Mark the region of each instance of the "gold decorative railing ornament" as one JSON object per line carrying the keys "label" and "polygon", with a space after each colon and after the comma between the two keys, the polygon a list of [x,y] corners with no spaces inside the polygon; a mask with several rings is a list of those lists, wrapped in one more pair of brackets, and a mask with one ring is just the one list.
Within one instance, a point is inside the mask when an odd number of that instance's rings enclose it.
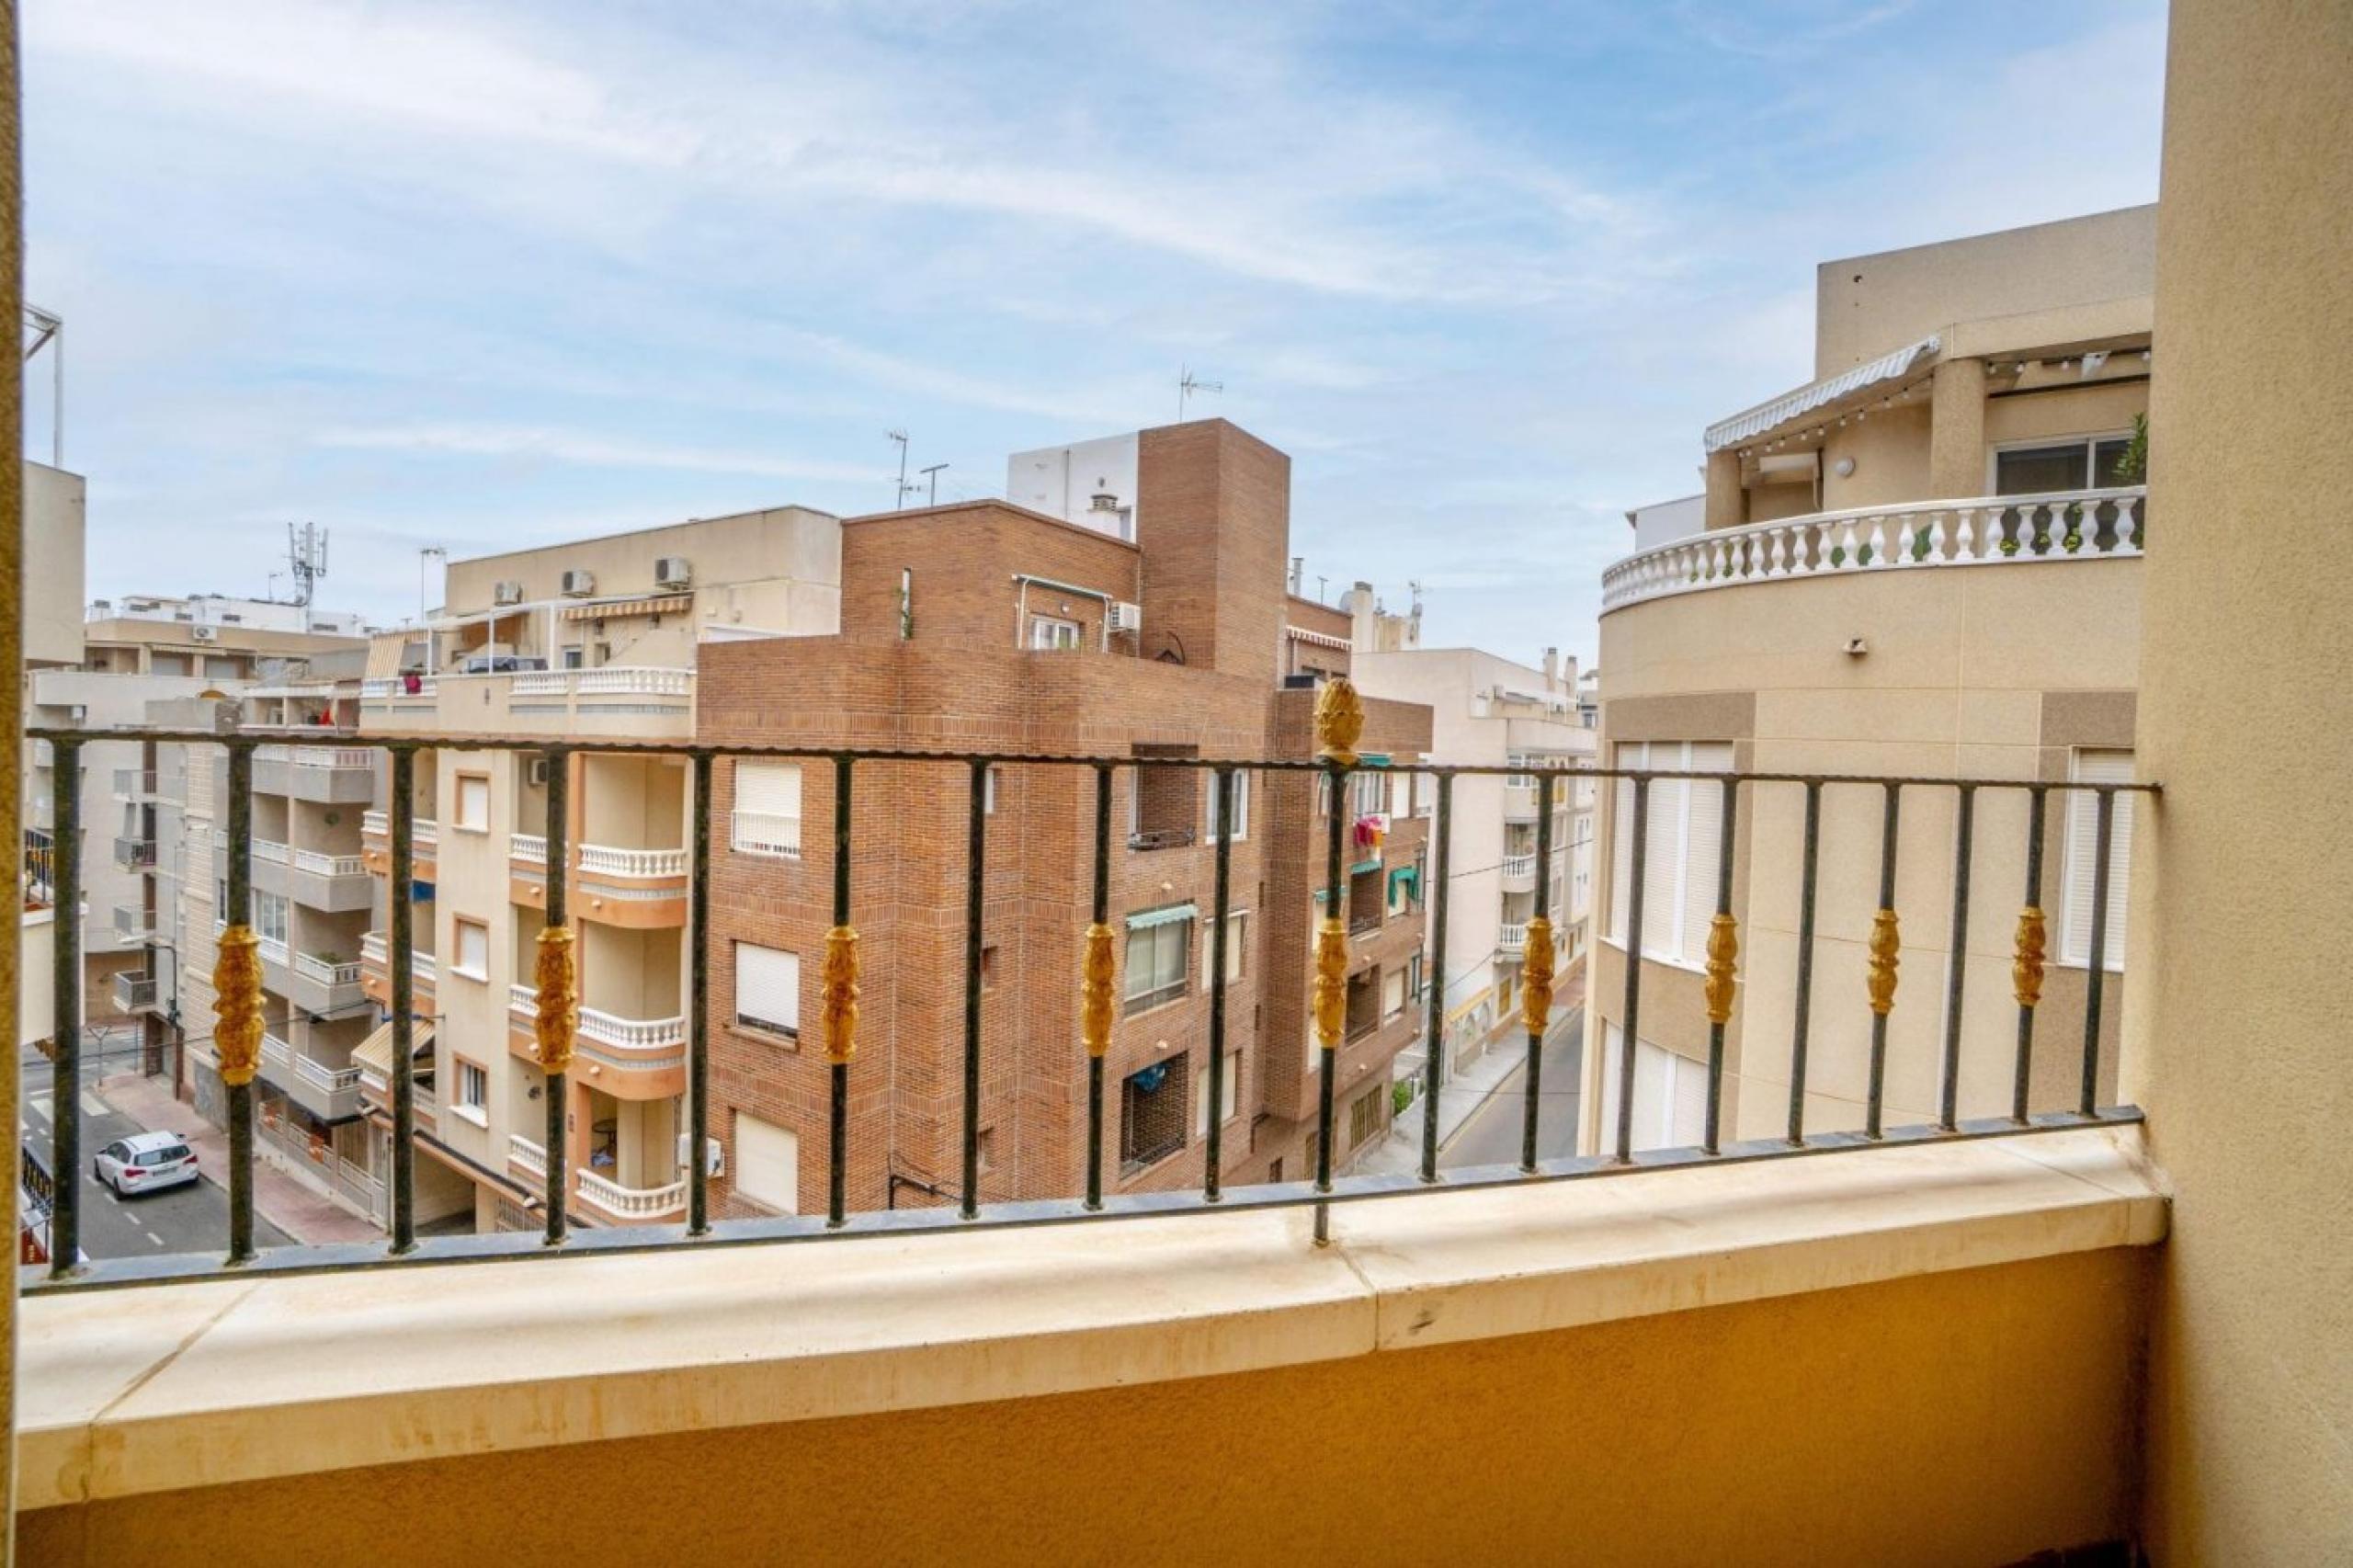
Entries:
{"label": "gold decorative railing ornament", "polygon": [[1350,679],[1337,675],[1327,679],[1314,710],[1320,759],[1345,767],[1353,767],[1359,759],[1354,748],[1361,735],[1366,717],[1362,702]]}
{"label": "gold decorative railing ornament", "polygon": [[1529,1033],[1540,1035],[1547,1027],[1554,989],[1553,926],[1548,916],[1537,915],[1525,927],[1522,989],[1525,1024]]}
{"label": "gold decorative railing ornament", "polygon": [[2019,1006],[2030,1008],[2037,1006],[2041,993],[2047,941],[2044,913],[2040,906],[2029,905],[2022,910],[2017,927],[2013,969],[2014,991]]}
{"label": "gold decorative railing ornament", "polygon": [[263,980],[256,932],[248,925],[242,923],[228,926],[218,937],[216,964],[213,972],[215,1025],[211,1042],[220,1076],[225,1085],[249,1085],[256,1074],[264,1027]]}
{"label": "gold decorative railing ornament", "polygon": [[567,1071],[573,1062],[578,1007],[574,969],[574,932],[570,926],[551,926],[539,932],[535,973],[536,995],[534,1027],[535,1060],[543,1072],[556,1074]]}
{"label": "gold decorative railing ornament", "polygon": [[848,924],[830,927],[825,939],[821,1000],[824,1037],[828,1063],[846,1066],[855,1055],[859,997],[858,932]]}
{"label": "gold decorative railing ornament", "polygon": [[1718,913],[1712,919],[1706,946],[1707,960],[1703,991],[1707,1015],[1711,1024],[1721,1026],[1728,1023],[1733,1010],[1738,947],[1736,920],[1728,913]]}
{"label": "gold decorative railing ornament", "polygon": [[1099,922],[1090,925],[1086,934],[1082,963],[1082,997],[1081,1031],[1083,1042],[1089,1057],[1100,1058],[1108,1054],[1114,1016],[1114,996],[1116,974],[1112,930],[1109,926]]}
{"label": "gold decorative railing ornament", "polygon": [[1313,983],[1313,1013],[1319,1043],[1325,1051],[1336,1051],[1342,1040],[1346,1024],[1347,998],[1347,938],[1344,923],[1336,916],[1326,916],[1318,929],[1316,949],[1316,971]]}
{"label": "gold decorative railing ornament", "polygon": [[1900,939],[1897,914],[1891,908],[1881,907],[1874,915],[1870,939],[1867,985],[1871,1011],[1883,1017],[1892,1011],[1898,983]]}

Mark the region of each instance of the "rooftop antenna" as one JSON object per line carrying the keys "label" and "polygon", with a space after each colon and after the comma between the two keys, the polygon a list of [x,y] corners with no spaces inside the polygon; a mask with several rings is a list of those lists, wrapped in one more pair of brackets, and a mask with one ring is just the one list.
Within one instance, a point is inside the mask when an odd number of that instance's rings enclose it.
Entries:
{"label": "rooftop antenna", "polygon": [[63,469],[63,437],[64,382],[62,317],[27,303],[23,308],[24,321],[36,334],[23,350],[23,359],[28,362],[46,346],[51,351],[52,388],[52,467]]}
{"label": "rooftop antenna", "polygon": [[938,502],[938,473],[952,465],[945,461],[923,469],[919,471],[923,475],[927,476],[929,483],[928,506],[937,507]]}
{"label": "rooftop antenna", "polygon": [[305,608],[312,603],[316,582],[328,574],[328,532],[307,521],[298,528],[290,521],[288,557],[294,585],[292,603]]}
{"label": "rooftop antenna", "polygon": [[893,509],[903,509],[910,486],[906,477],[907,471],[909,437],[904,429],[886,430],[886,438],[899,446],[899,455]]}
{"label": "rooftop antenna", "polygon": [[1177,422],[1183,424],[1186,415],[1186,406],[1190,395],[1199,392],[1222,393],[1222,382],[1200,380],[1187,368],[1180,364],[1179,392]]}

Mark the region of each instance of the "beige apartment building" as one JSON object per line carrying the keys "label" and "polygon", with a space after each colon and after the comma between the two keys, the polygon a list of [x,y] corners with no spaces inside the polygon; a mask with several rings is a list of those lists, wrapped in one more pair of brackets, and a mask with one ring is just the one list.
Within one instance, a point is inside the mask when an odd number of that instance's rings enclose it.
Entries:
{"label": "beige apartment building", "polygon": [[1454,766],[1522,766],[1526,773],[1463,775],[1453,781],[1448,869],[1450,891],[1445,962],[1448,1071],[1474,1059],[1497,1040],[1526,1040],[1518,988],[1540,879],[1549,878],[1548,908],[1556,931],[1557,983],[1563,993],[1578,987],[1587,951],[1597,782],[1587,778],[1555,784],[1549,868],[1538,864],[1540,792],[1535,770],[1589,767],[1596,758],[1597,737],[1579,709],[1577,663],[1548,648],[1540,666],[1526,665],[1472,648],[1368,647],[1361,634],[1353,659],[1356,682],[1364,693],[1427,706],[1433,714],[1429,761]]}
{"label": "beige apartment building", "polygon": [[[2103,781],[2132,778],[2143,551],[2151,524],[2141,483],[2151,375],[2154,209],[2144,207],[1821,265],[1814,379],[1705,430],[1705,495],[1630,512],[1637,551],[1605,573],[1601,641],[1603,756],[1619,767]],[[1651,786],[1634,1118],[1636,1146],[1696,1143],[1704,1111],[1710,1028],[1703,990],[1722,826],[1716,787],[1664,779]],[[1777,1133],[1787,1116],[1801,911],[1802,786],[1745,789],[1733,829],[1739,998],[1726,1032],[1724,1136]],[[1826,1130],[1863,1124],[1870,1014],[1864,998],[1882,832],[1878,787],[1829,785],[1824,794],[1806,1125]],[[1953,794],[1922,790],[1904,796],[1897,841],[1901,998],[1890,1019],[1885,1095],[1891,1125],[1937,1118],[1958,824]],[[2119,797],[2106,952],[2088,953],[2093,841],[2090,797],[2052,794],[2041,888],[2052,961],[2038,1017],[2033,1104],[2074,1104],[2089,963],[2121,968],[2133,804]],[[1959,1103],[1962,1117],[2009,1110],[2016,1022],[2008,967],[2025,885],[2028,805],[2021,792],[1987,792],[1975,805]],[[1631,863],[1630,784],[1607,793],[1585,1101],[1588,1140],[1615,1131]],[[2108,986],[2100,1093],[2111,1091],[2120,1008]]]}
{"label": "beige apartment building", "polygon": [[[530,1051],[531,969],[551,874],[567,875],[581,996],[577,1061],[569,1079],[578,1218],[594,1224],[676,1220],[686,1208],[679,1141],[687,1009],[688,769],[682,759],[600,755],[578,758],[571,783],[568,867],[547,865],[545,761],[530,755],[449,747],[419,754],[415,775],[415,986],[419,1224],[462,1230],[533,1227],[544,1180],[545,1079]],[[369,739],[417,733],[678,742],[693,735],[698,653],[710,643],[830,633],[839,617],[840,523],[827,514],[787,506],[451,562],[442,612],[426,628],[379,636],[360,693],[360,733]],[[389,1167],[390,982],[386,939],[391,898],[388,820],[381,799],[363,823],[358,849],[375,891],[355,950],[354,978],[376,1021],[351,1055],[369,1124],[364,1165],[379,1175]]]}

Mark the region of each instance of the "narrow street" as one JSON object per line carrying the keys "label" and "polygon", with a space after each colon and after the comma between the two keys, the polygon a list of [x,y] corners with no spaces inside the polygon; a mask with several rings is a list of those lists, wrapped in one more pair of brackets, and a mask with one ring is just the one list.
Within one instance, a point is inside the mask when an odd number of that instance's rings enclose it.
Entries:
{"label": "narrow street", "polygon": [[[1563,1015],[1547,1035],[1542,1051],[1540,1084],[1539,1158],[1562,1157],[1574,1153],[1585,1011],[1580,1006]],[[1443,1169],[1518,1163],[1523,1150],[1525,1064],[1513,1071],[1440,1151],[1439,1165]],[[1489,1049],[1513,1050],[1506,1044]],[[1524,1056],[1524,1042],[1518,1048]]]}
{"label": "narrow street", "polygon": [[[94,1258],[225,1251],[228,1234],[228,1208],[223,1171],[210,1171],[197,1182],[149,1195],[122,1199],[91,1176],[96,1153],[115,1139],[149,1130],[105,1105],[92,1087],[107,1072],[120,1070],[126,1057],[108,1054],[99,1039],[85,1050],[79,1095],[81,1151],[77,1172],[58,1174],[62,1181],[69,1175],[80,1184],[80,1240],[83,1252]],[[26,1051],[20,1061],[26,1143],[55,1168],[51,1142],[54,1112],[50,1061],[36,1051]],[[257,1214],[255,1226],[256,1244],[265,1248],[290,1244],[290,1236]],[[193,1106],[182,1106],[186,1120],[172,1125],[178,1131],[195,1124],[199,1115]]]}

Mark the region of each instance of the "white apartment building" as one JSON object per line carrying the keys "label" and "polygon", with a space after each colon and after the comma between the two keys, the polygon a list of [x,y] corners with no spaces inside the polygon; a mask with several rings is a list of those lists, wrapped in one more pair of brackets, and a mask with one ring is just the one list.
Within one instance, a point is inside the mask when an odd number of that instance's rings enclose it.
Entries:
{"label": "white apartment building", "polygon": [[[548,866],[546,761],[532,754],[450,748],[420,754],[415,769],[414,881],[406,891],[391,887],[387,813],[368,812],[359,847],[373,890],[354,980],[370,1003],[371,1028],[351,1056],[369,1124],[361,1160],[372,1173],[388,1167],[391,1039],[388,930],[392,897],[414,899],[415,1078],[418,1120],[417,1215],[421,1226],[461,1231],[536,1228],[545,1171],[546,1079],[532,1058],[533,971],[551,873],[567,876],[582,1008],[566,1121],[575,1218],[590,1223],[642,1223],[677,1218],[687,1203],[680,1147],[690,932],[686,929],[689,790],[680,759],[600,755],[575,759],[571,777],[567,867]],[[360,731],[368,738],[415,733],[681,742],[694,734],[697,649],[709,641],[831,634],[840,620],[839,519],[801,507],[781,507],[451,562],[442,613],[423,629],[379,635],[361,689]]]}
{"label": "white apartment building", "polygon": [[[1495,1039],[1521,1037],[1517,1014],[1521,964],[1540,878],[1549,877],[1550,909],[1558,934],[1556,972],[1563,983],[1581,972],[1586,952],[1593,869],[1594,782],[1585,778],[1562,787],[1554,805],[1551,867],[1538,865],[1539,788],[1531,775],[1466,775],[1454,780],[1448,860],[1449,903],[1443,968],[1449,1067],[1474,1059]],[[1352,656],[1357,685],[1367,694],[1428,705],[1433,714],[1430,762],[1460,766],[1591,767],[1596,755],[1596,733],[1580,711],[1577,665],[1548,649],[1540,668],[1469,648],[1369,651],[1361,647]]]}

